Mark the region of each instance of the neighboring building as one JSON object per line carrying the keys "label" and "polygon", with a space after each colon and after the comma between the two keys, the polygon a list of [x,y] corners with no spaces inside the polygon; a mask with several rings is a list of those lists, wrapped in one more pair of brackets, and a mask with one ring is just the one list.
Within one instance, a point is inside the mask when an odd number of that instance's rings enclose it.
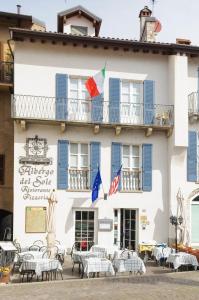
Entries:
{"label": "neighboring building", "polygon": [[[56,237],[70,249],[74,242],[86,241],[109,245],[115,244],[135,249],[141,241],[155,240],[159,242],[168,242],[173,236],[169,220],[170,214],[176,214],[177,203],[176,196],[180,187],[186,201],[187,215],[187,226],[191,235],[191,244],[199,244],[196,219],[199,215],[199,201],[192,201],[198,196],[196,166],[196,133],[188,134],[188,130],[198,130],[198,116],[197,101],[193,102],[192,119],[194,123],[188,122],[188,101],[197,100],[198,81],[199,47],[187,45],[181,40],[181,44],[155,43],[155,33],[152,32],[153,42],[148,42],[148,33],[139,41],[102,38],[98,36],[101,20],[80,6],[58,14],[58,33],[34,31],[25,29],[15,28],[10,30],[12,39],[15,43],[14,64],[14,93],[12,101],[12,115],[14,122],[14,237],[21,242],[29,244],[38,239],[46,239],[45,216],[51,190],[55,188],[58,202],[56,212]],[[101,69],[107,61],[107,70],[104,87],[104,94],[92,100],[88,97],[84,82]],[[91,189],[99,165],[103,183],[98,201],[91,203]],[[122,164],[120,192],[110,197],[102,192],[108,193],[111,181]],[[153,30],[152,23],[157,21],[146,7],[140,13],[141,28]],[[147,25],[142,21],[147,15]],[[188,183],[187,178],[187,164],[188,168]]]}
{"label": "neighboring building", "polygon": [[18,13],[0,12],[0,125],[1,123],[0,130],[0,240],[6,237],[4,235],[6,227],[12,228],[10,215],[13,211],[13,169],[14,159],[13,161],[14,153],[14,130],[13,121],[11,118],[11,95],[13,92],[13,52],[14,50],[12,42],[10,40],[9,27],[16,27],[30,29],[37,29],[41,30],[44,29],[44,24],[37,20],[35,20],[30,16],[20,14],[19,7],[18,5]]}

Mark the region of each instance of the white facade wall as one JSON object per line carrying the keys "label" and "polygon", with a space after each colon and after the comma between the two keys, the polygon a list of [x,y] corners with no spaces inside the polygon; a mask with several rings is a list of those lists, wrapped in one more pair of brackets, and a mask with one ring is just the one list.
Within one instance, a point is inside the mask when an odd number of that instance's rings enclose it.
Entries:
{"label": "white facade wall", "polygon": [[85,18],[80,16],[75,16],[68,19],[66,19],[66,23],[64,25],[64,33],[71,34],[71,25],[77,26],[81,26],[89,28],[88,29],[88,35],[91,36],[95,36],[95,29],[92,23],[93,22],[91,22]]}
{"label": "white facade wall", "polygon": [[[34,137],[37,133],[41,138],[46,138],[49,146],[48,156],[53,158],[53,163],[51,167],[54,172],[52,178],[51,188],[57,188],[57,139],[66,139],[70,141],[89,142],[98,140],[101,144],[101,172],[105,193],[109,190],[111,168],[110,164],[111,158],[111,141],[134,144],[153,143],[153,149],[153,179],[153,187],[151,192],[127,193],[118,193],[105,201],[100,193],[100,199],[92,206],[91,201],[91,192],[67,192],[63,190],[57,190],[57,239],[61,240],[67,247],[71,247],[74,241],[74,208],[96,208],[98,218],[108,218],[113,219],[113,208],[130,208],[138,210],[137,229],[137,242],[155,239],[159,242],[167,242],[172,236],[172,230],[169,231],[169,216],[176,213],[176,195],[180,187],[185,197],[188,211],[190,207],[189,194],[198,187],[195,183],[187,183],[186,175],[188,136],[188,103],[187,94],[197,89],[197,73],[193,70],[198,70],[193,59],[189,65],[185,56],[173,56],[169,57],[160,55],[127,53],[120,51],[84,49],[79,47],[74,48],[55,45],[34,43],[21,43],[17,42],[15,56],[15,94],[44,96],[55,97],[55,74],[60,73],[87,77],[94,74],[102,68],[107,61],[107,78],[105,82],[104,99],[108,102],[108,78],[112,77],[142,81],[146,79],[155,80],[155,103],[168,105],[175,104],[175,123],[173,135],[168,139],[164,133],[156,132],[151,136],[146,138],[143,131],[123,130],[119,136],[115,136],[114,129],[103,128],[98,135],[93,135],[93,129],[88,127],[83,128],[79,127],[69,126],[65,133],[60,133],[60,125],[50,125],[28,124],[27,131],[22,131],[19,125],[15,124],[15,138],[14,213],[14,237],[25,243],[30,243],[37,239],[44,238],[46,234],[25,234],[25,206],[47,206],[47,200],[24,200],[22,195],[18,171],[19,167],[19,157],[25,155],[24,146],[27,137]],[[113,232],[96,232],[96,243],[113,245]],[[149,224],[142,230],[139,217],[146,212]],[[191,216],[187,214],[189,222]]]}

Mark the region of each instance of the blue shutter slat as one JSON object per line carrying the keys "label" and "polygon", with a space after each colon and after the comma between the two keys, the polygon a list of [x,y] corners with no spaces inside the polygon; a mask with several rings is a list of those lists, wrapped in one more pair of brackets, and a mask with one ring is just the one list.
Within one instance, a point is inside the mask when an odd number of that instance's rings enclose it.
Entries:
{"label": "blue shutter slat", "polygon": [[152,189],[152,144],[143,144],[142,149],[142,183],[143,191],[151,191]]}
{"label": "blue shutter slat", "polygon": [[[111,182],[115,176],[120,168],[121,164],[121,143],[112,142],[114,143],[112,143],[111,154]],[[118,189],[121,190],[121,179],[119,185]]]}
{"label": "blue shutter slat", "polygon": [[95,178],[98,170],[98,166],[100,169],[100,159],[101,155],[100,150],[100,143],[98,142],[91,142],[90,147],[90,164],[91,168],[90,175],[90,185],[91,189],[92,189],[94,181]]}
{"label": "blue shutter slat", "polygon": [[151,80],[145,80],[144,83],[144,124],[153,124],[154,120],[154,107],[155,89],[155,82]]}
{"label": "blue shutter slat", "polygon": [[196,182],[197,180],[197,133],[193,131],[189,131],[188,140],[187,158],[187,181]]}
{"label": "blue shutter slat", "polygon": [[56,120],[67,120],[68,104],[68,75],[66,74],[56,74]]}
{"label": "blue shutter slat", "polygon": [[103,93],[98,96],[93,98],[91,104],[92,102],[91,118],[93,122],[101,123],[103,120]]}
{"label": "blue shutter slat", "polygon": [[68,146],[69,142],[66,140],[58,140],[58,150],[57,175],[57,188],[60,189],[67,189],[68,187]]}
{"label": "blue shutter slat", "polygon": [[120,123],[120,85],[120,79],[116,78],[109,78],[109,122],[112,123]]}

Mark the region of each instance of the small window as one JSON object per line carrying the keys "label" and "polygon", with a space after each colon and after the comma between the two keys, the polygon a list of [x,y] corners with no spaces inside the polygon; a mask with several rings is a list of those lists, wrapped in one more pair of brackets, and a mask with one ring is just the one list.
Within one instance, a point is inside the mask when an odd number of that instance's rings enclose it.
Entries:
{"label": "small window", "polygon": [[82,35],[88,35],[88,27],[83,26],[79,26],[71,25],[71,34]]}
{"label": "small window", "polygon": [[5,175],[5,155],[0,155],[0,185],[4,185],[4,181],[5,177],[4,179]]}

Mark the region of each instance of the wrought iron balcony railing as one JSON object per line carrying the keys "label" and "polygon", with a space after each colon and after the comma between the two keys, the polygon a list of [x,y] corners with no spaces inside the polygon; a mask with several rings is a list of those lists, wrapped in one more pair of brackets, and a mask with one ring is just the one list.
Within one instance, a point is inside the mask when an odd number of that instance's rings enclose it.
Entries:
{"label": "wrought iron balcony railing", "polygon": [[122,174],[121,179],[122,190],[127,192],[130,191],[137,191],[141,190],[141,171],[139,170],[122,170]]}
{"label": "wrought iron balcony railing", "polygon": [[89,190],[89,170],[87,170],[69,169],[69,189],[74,190]]}
{"label": "wrought iron balcony railing", "polygon": [[13,62],[8,62],[0,61],[0,83],[4,83],[8,84],[13,83]]}
{"label": "wrought iron balcony railing", "polygon": [[192,117],[197,116],[198,118],[199,114],[199,92],[194,92],[188,95],[188,104],[189,116]]}
{"label": "wrought iron balcony railing", "polygon": [[174,108],[172,105],[152,104],[147,105],[143,103],[128,103],[122,102],[117,105],[113,105],[107,101],[88,100],[76,99],[70,99],[38,96],[22,95],[12,95],[12,117],[16,119],[47,120],[75,122],[92,123],[131,125],[155,125],[163,127],[169,127],[173,125],[173,116]]}

